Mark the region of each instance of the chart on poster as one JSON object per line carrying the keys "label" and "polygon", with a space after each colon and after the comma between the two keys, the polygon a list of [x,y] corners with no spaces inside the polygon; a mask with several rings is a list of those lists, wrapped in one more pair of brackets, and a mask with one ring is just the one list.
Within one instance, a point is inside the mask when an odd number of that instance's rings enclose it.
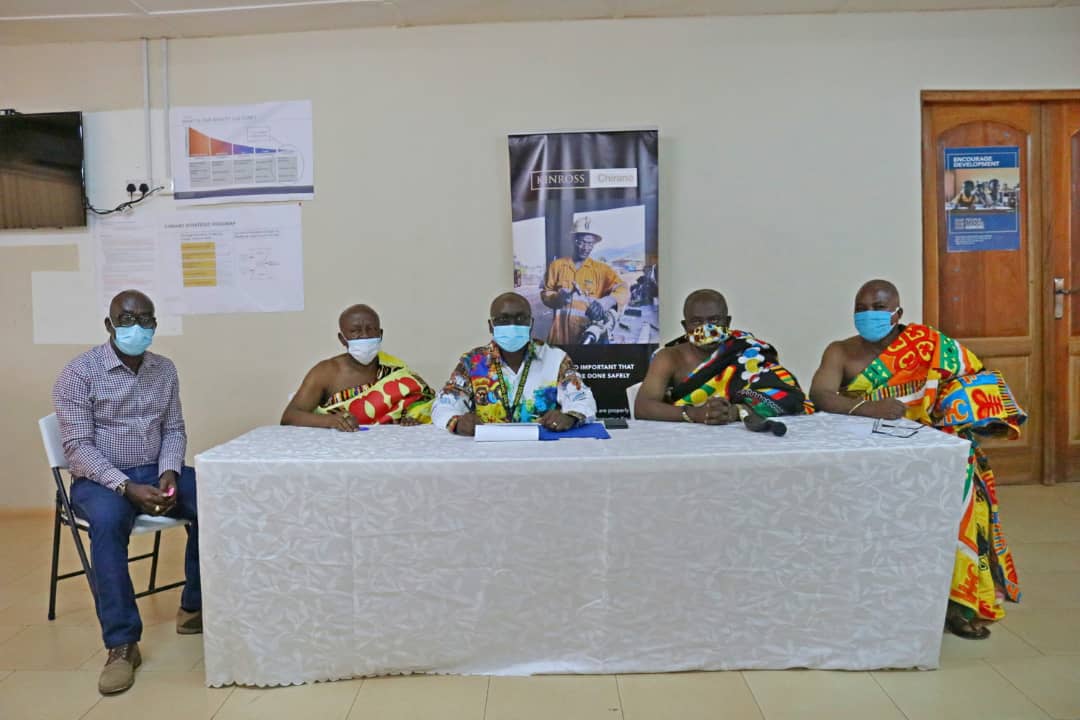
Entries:
{"label": "chart on poster", "polygon": [[102,307],[107,309],[109,299],[122,289],[139,289],[154,298],[160,321],[168,328],[183,315],[202,314],[300,311],[304,307],[301,211],[298,203],[236,207],[170,208],[163,206],[142,209],[141,213],[99,221],[95,225],[97,291]]}
{"label": "chart on poster", "polygon": [[274,206],[195,209],[173,213],[162,222],[160,232],[168,266],[179,269],[181,305],[184,314],[299,311],[304,306],[300,209],[297,203]]}
{"label": "chart on poster", "polygon": [[313,198],[314,194],[312,110],[310,101],[292,101],[239,106],[176,107],[170,111],[170,152],[174,176],[174,198],[178,203],[209,204],[242,201],[272,201]]}

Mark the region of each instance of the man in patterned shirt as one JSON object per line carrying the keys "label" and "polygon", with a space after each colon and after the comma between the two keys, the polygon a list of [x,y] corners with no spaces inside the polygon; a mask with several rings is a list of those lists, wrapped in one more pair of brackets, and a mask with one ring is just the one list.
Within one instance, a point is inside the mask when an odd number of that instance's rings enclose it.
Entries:
{"label": "man in patterned shirt", "polygon": [[565,431],[583,422],[595,419],[596,405],[591,391],[584,383],[570,357],[562,350],[531,338],[532,316],[529,302],[521,295],[510,292],[497,296],[490,306],[488,325],[493,340],[462,355],[449,380],[436,396],[431,413],[432,423],[459,435],[474,436],[476,425],[486,423],[526,422],[539,424],[553,431]]}
{"label": "man in patterned shirt", "polygon": [[109,657],[98,681],[101,694],[120,693],[133,685],[135,668],[142,662],[138,647],[142,627],[127,562],[129,537],[137,514],[162,515],[189,520],[185,562],[186,580],[176,624],[178,634],[202,633],[195,478],[193,469],[183,465],[186,449],[186,433],[180,404],[178,379],[174,364],[166,358],[148,351],[157,323],[152,302],[144,293],[128,290],[113,298],[105,324],[110,340],[76,357],[64,368],[52,389],[65,454],[72,475],[71,498],[75,513],[89,522],[96,608]]}

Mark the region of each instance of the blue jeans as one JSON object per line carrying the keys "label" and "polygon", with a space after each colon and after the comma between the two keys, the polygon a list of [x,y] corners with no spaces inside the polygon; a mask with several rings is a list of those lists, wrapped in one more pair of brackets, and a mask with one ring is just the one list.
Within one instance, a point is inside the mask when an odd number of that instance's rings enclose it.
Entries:
{"label": "blue jeans", "polygon": [[[140,511],[129,500],[87,478],[76,478],[72,484],[70,496],[74,511],[90,523],[91,564],[96,587],[95,600],[97,613],[102,629],[105,648],[111,648],[140,640],[143,628],[128,567],[128,545],[135,518]],[[185,584],[181,598],[181,607],[192,611],[201,609],[195,473],[193,468],[184,466],[177,482],[177,503],[167,516],[189,520],[185,559]],[[157,463],[122,470],[131,483],[156,486],[159,480]]]}

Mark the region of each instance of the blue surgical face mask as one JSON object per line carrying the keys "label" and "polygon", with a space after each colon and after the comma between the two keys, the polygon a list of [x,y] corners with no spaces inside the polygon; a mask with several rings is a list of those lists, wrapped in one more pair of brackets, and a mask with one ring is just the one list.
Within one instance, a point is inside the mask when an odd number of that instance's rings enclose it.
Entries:
{"label": "blue surgical face mask", "polygon": [[141,356],[151,344],[156,329],[144,328],[137,324],[129,327],[115,327],[115,345],[124,354],[130,356]]}
{"label": "blue surgical face mask", "polygon": [[859,335],[870,342],[877,342],[887,336],[893,328],[892,316],[898,312],[899,308],[895,311],[877,310],[854,312],[854,323]]}
{"label": "blue surgical face mask", "polygon": [[349,354],[360,363],[364,365],[368,365],[377,357],[381,344],[381,338],[375,337],[373,338],[367,338],[351,339],[347,341]]}
{"label": "blue surgical face mask", "polygon": [[529,341],[531,337],[531,326],[527,325],[495,325],[493,328],[493,338],[497,345],[502,349],[508,352],[516,352],[525,346]]}

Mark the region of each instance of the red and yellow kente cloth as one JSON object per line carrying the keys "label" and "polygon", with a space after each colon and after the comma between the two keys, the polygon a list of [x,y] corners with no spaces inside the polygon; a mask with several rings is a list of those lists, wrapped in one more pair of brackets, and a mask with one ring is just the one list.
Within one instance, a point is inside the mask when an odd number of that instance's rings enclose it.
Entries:
{"label": "red and yellow kente cloth", "polygon": [[907,406],[906,417],[972,441],[964,490],[964,510],[959,533],[950,599],[972,611],[978,617],[995,621],[1004,616],[1003,600],[1020,601],[1017,572],[1000,524],[994,477],[986,455],[978,445],[978,435],[1003,435],[1015,440],[1027,418],[998,371],[985,371],[981,362],[971,351],[939,331],[924,325],[908,324],[894,342],[848,385],[845,392],[872,400],[895,398]]}
{"label": "red and yellow kente cloth", "polygon": [[315,409],[316,414],[352,413],[360,425],[397,423],[404,417],[410,417],[424,424],[430,423],[430,414],[434,393],[419,375],[415,374],[400,359],[379,351],[378,358],[379,366],[374,383],[347,388],[334,393]]}

